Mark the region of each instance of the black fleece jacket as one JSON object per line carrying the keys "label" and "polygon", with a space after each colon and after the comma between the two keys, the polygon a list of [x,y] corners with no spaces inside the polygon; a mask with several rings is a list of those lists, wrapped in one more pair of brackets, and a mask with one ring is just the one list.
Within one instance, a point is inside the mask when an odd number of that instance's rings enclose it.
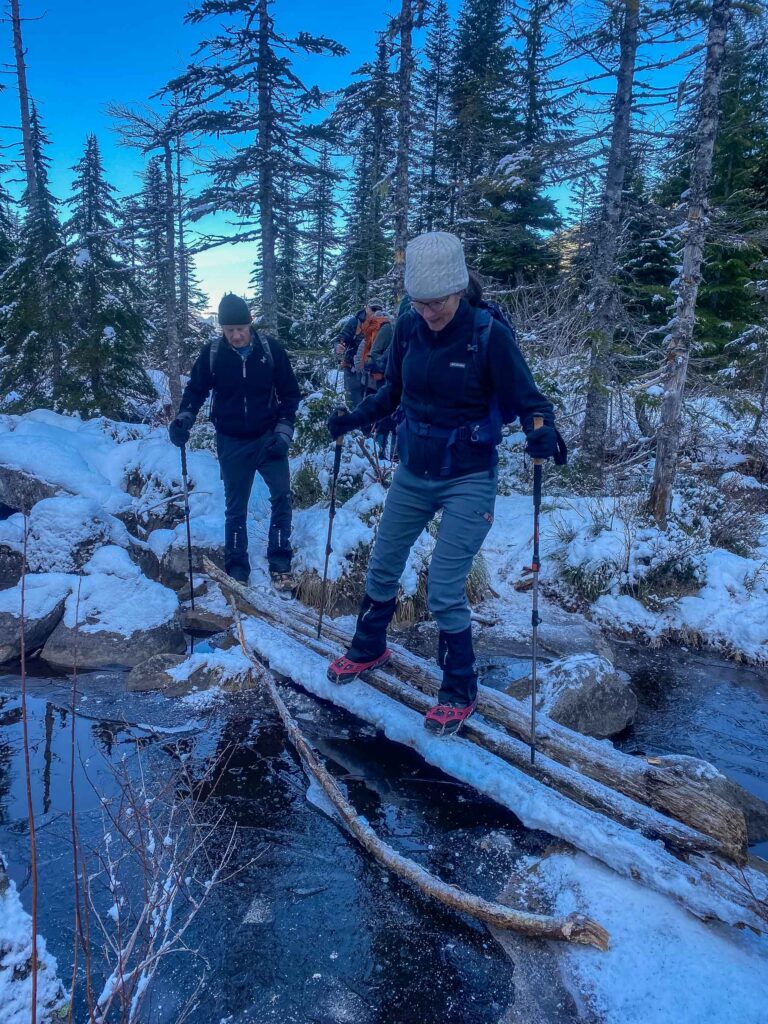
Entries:
{"label": "black fleece jacket", "polygon": [[[474,335],[475,311],[463,298],[453,320],[440,332],[432,332],[422,317],[412,311],[398,318],[389,354],[385,383],[377,393],[366,398],[354,411],[355,425],[363,427],[392,414],[400,404],[406,417],[399,430],[408,432],[406,444],[399,447],[406,450],[405,464],[412,473],[431,479],[441,478],[447,437],[425,436],[424,425],[444,430],[482,422],[489,417],[493,397],[497,398],[505,422],[513,422],[518,417],[525,432],[532,431],[534,416],[541,416],[547,425],[554,425],[553,406],[537,388],[530,370],[509,329],[497,320],[492,321],[484,372],[480,377],[468,346]],[[490,469],[499,461],[495,444],[473,441],[467,436],[453,445],[448,476],[454,477]]]}
{"label": "black fleece jacket", "polygon": [[210,342],[204,346],[193,367],[183,394],[179,412],[189,412],[195,417],[210,393],[214,392],[210,418],[218,432],[231,437],[248,438],[260,436],[281,422],[293,426],[301,395],[297,381],[287,355],[281,344],[272,337],[264,336],[269,344],[274,366],[270,368],[259,337],[254,337],[252,349],[246,361],[222,337],[216,358],[215,377],[210,372]]}

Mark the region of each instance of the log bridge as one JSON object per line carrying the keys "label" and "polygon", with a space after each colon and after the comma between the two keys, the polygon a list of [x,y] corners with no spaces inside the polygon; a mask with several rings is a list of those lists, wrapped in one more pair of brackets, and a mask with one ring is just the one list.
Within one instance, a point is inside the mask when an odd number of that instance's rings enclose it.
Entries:
{"label": "log bridge", "polygon": [[[385,668],[366,674],[366,679],[340,687],[325,679],[326,664],[351,640],[351,633],[330,620],[317,640],[315,614],[296,602],[285,602],[267,589],[239,585],[206,558],[205,572],[233,598],[246,617],[243,628],[249,645],[276,672],[376,725],[389,737],[417,748],[430,763],[469,783],[512,810],[526,827],[542,829],[591,855],[613,869],[679,901],[698,917],[768,932],[768,870],[764,862],[748,858],[746,824],[743,813],[673,767],[659,766],[616,750],[611,743],[584,736],[539,715],[536,764],[530,764],[530,711],[522,701],[480,685],[477,714],[464,725],[461,736],[447,741],[425,734],[414,742],[413,723],[400,717],[406,713],[422,715],[433,704],[441,680],[436,667],[397,644],[390,644],[394,656]],[[378,702],[370,700],[372,691],[380,696]],[[457,759],[457,743],[465,750]]]}

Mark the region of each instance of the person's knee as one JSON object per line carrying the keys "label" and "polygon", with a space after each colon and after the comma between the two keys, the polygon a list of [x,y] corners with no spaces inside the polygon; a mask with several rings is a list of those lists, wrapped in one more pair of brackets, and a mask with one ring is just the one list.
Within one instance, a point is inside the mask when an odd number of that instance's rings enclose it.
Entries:
{"label": "person's knee", "polygon": [[365,591],[376,601],[387,601],[398,595],[400,574],[393,571],[391,565],[385,559],[372,557],[367,571]]}
{"label": "person's knee", "polygon": [[449,633],[458,632],[468,626],[470,622],[470,612],[466,596],[464,580],[459,584],[455,583],[448,584],[430,575],[428,582],[427,600],[430,613],[432,617],[441,629]]}

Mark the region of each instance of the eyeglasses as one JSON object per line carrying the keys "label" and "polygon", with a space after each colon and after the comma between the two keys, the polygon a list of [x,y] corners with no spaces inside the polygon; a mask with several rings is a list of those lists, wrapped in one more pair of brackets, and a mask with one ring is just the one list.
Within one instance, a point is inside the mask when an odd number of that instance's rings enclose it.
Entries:
{"label": "eyeglasses", "polygon": [[420,313],[428,310],[432,312],[439,313],[453,296],[452,294],[442,298],[426,301],[411,300],[411,307]]}

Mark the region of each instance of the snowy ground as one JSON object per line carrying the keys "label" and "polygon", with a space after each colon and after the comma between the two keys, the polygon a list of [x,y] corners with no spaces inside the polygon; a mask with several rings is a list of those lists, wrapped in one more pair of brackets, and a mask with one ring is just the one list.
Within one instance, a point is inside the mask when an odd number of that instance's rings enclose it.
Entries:
{"label": "snowy ground", "polygon": [[[550,895],[559,910],[583,909],[607,927],[612,936],[612,950],[604,955],[578,949],[562,952],[565,972],[593,1011],[608,1024],[664,1024],[686,1020],[715,1024],[732,1019],[748,1024],[763,1022],[768,1001],[768,939],[697,921],[667,897],[623,878],[584,855],[549,857],[531,880]],[[692,634],[731,654],[763,663],[768,660],[768,544],[760,543],[750,559],[713,547],[701,555],[702,584],[691,593],[671,598],[653,613],[626,590],[659,555],[665,538],[630,526],[616,508],[596,527],[594,501],[559,498],[546,501],[542,526],[543,594],[544,641],[548,631],[579,629],[585,647],[599,644],[596,623],[621,632],[636,632],[652,642]],[[180,490],[179,456],[162,430],[96,420],[87,423],[41,410],[23,417],[0,417],[0,464],[17,467],[60,488],[67,495],[38,503],[30,519],[30,555],[39,576],[29,582],[28,600],[50,601],[52,584],[71,592],[73,541],[90,530],[101,529],[102,545],[87,562],[79,599],[89,606],[113,603],[114,591],[136,590],[138,571],[125,552],[129,542],[124,524]],[[514,589],[531,557],[532,510],[529,494],[516,494],[498,499],[495,522],[484,549],[491,585],[497,595],[483,608],[500,619],[506,635],[528,640],[531,594]],[[372,517],[384,497],[381,486],[371,481],[338,511],[331,576],[338,579],[361,546],[370,542],[376,525]],[[215,458],[206,452],[189,453],[194,541],[213,544],[221,542],[223,493]],[[8,990],[9,969],[23,953],[28,922],[20,911],[14,889],[0,898],[0,1006],[15,1016],[1,1018],[17,1024],[24,1020],[23,985]],[[568,615],[553,598],[561,591],[564,567],[577,568],[613,564],[616,578],[608,592],[595,600],[586,618]],[[425,736],[417,715],[395,718],[387,708],[388,731],[454,776],[471,777],[461,742],[449,747]],[[296,513],[294,540],[299,568],[322,571],[328,511],[322,504]],[[473,781],[496,797],[501,789],[529,826],[547,829],[548,819],[524,784],[494,775],[489,761],[486,779]],[[263,572],[268,504],[265,488],[257,482],[251,504],[251,550],[257,577]],[[155,530],[147,541],[159,557],[173,544],[185,544],[182,527]],[[434,541],[425,533],[407,570],[405,592],[414,592],[417,574]],[[21,540],[19,515],[0,523],[0,541],[18,550]],[[214,657],[218,667],[236,674],[243,669],[238,652]],[[368,469],[359,454],[347,461],[362,481]],[[129,493],[129,481],[138,474],[147,484],[139,497]],[[327,485],[328,457],[317,458],[321,483]],[[287,647],[281,653],[286,672],[297,655]],[[0,607],[12,606],[16,596],[9,591],[0,596]],[[311,666],[321,697],[323,673]],[[148,611],[150,586],[140,589]],[[202,656],[184,672],[208,662]],[[355,687],[349,687],[346,696],[354,702]]]}
{"label": "snowy ground", "polygon": [[611,949],[606,953],[573,947],[562,950],[562,968],[571,988],[605,1024],[725,1024],[728,1020],[746,1024],[764,1024],[768,1005],[768,938],[710,923],[703,923],[664,897],[614,873],[582,854],[553,856],[539,862],[533,883],[551,896],[558,912],[582,911],[599,920],[611,935]]}

